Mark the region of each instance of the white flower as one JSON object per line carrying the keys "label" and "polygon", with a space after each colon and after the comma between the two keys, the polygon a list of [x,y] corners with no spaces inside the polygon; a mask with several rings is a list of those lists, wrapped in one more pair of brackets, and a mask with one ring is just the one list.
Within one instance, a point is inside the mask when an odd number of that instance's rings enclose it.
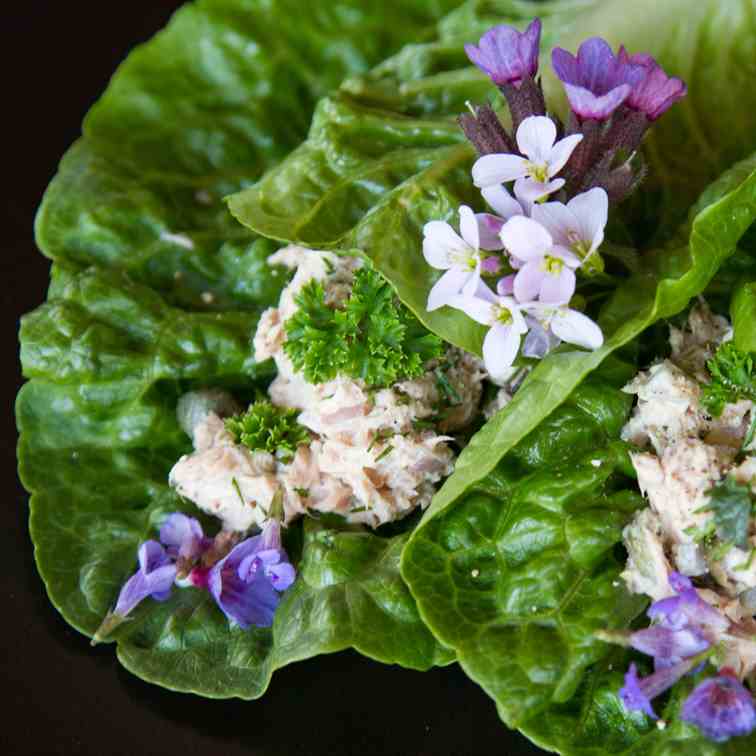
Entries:
{"label": "white flower", "polygon": [[570,249],[555,247],[550,233],[535,220],[521,216],[515,216],[502,226],[500,235],[506,249],[513,257],[512,264],[518,270],[513,283],[514,296],[521,302],[528,302],[537,298],[544,302],[555,304],[567,303],[574,292],[576,284],[574,269],[580,266],[580,259]]}
{"label": "white flower", "polygon": [[459,295],[452,300],[451,305],[463,311],[471,318],[484,325],[491,326],[483,342],[483,356],[486,369],[494,382],[505,380],[511,374],[509,370],[519,350],[522,335],[528,330],[520,305],[511,296],[497,296],[484,284],[480,282],[474,295]]}
{"label": "white flower", "polygon": [[531,116],[524,119],[518,128],[516,136],[518,148],[524,156],[512,154],[496,154],[486,155],[478,159],[473,166],[472,173],[475,185],[483,188],[509,181],[515,181],[515,194],[529,202],[534,202],[560,189],[565,184],[564,180],[553,178],[566,164],[575,148],[583,138],[582,134],[570,135],[556,142],[557,131],[554,122],[546,116]]}
{"label": "white flower", "polygon": [[441,221],[429,221],[424,227],[423,252],[425,259],[432,267],[447,271],[436,283],[430,291],[426,310],[431,311],[450,303],[451,298],[463,292],[473,294],[480,280],[481,261],[479,220],[468,206],[461,206],[459,210],[460,220],[460,237],[448,223]]}
{"label": "white flower", "polygon": [[538,321],[545,331],[550,331],[556,338],[571,344],[594,350],[602,346],[604,341],[602,331],[596,323],[582,313],[564,306],[555,306],[540,302],[531,302],[521,305],[521,310]]}
{"label": "white flower", "polygon": [[577,195],[565,205],[558,202],[551,202],[535,205],[532,210],[532,218],[548,230],[555,246],[571,252],[584,262],[598,249],[604,238],[604,230],[608,217],[608,195],[603,188],[593,188],[587,192]]}

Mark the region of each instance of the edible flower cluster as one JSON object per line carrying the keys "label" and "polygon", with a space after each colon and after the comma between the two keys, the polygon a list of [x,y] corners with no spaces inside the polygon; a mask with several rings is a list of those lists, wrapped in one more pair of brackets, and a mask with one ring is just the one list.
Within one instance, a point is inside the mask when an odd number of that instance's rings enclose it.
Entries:
{"label": "edible flower cluster", "polygon": [[[654,673],[640,678],[635,664],[630,665],[620,697],[627,709],[641,711],[654,719],[659,719],[650,702],[684,677],[702,671],[706,660],[714,657],[718,646],[731,624],[721,612],[700,597],[690,579],[673,571],[668,578],[675,595],[655,602],[646,610],[652,626],[630,633],[606,633],[604,640],[622,643],[652,657],[654,662]],[[716,675],[697,684],[682,705],[679,718],[698,727],[706,737],[718,743],[735,736],[747,735],[756,728],[756,707],[749,691],[742,685],[733,669],[723,666]]]}
{"label": "edible flower cluster", "polygon": [[147,540],[138,547],[138,569],[122,587],[115,608],[107,615],[94,637],[94,642],[103,639],[125,620],[137,605],[147,598],[165,602],[170,596],[174,585],[208,590],[220,609],[233,624],[242,628],[270,626],[282,593],[293,584],[296,574],[281,543],[280,521],[269,519],[260,534],[240,541],[234,533],[222,531],[213,538],[206,537],[199,521],[177,511],[167,516],[159,530],[159,540]]}
{"label": "edible flower cluster", "polygon": [[637,150],[647,128],[687,91],[683,82],[666,74],[650,55],[629,53],[621,46],[616,55],[605,41],[595,37],[582,43],[575,57],[559,47],[552,51],[552,66],[565,88],[571,111],[567,125],[547,111],[538,71],[541,24],[536,18],[523,33],[504,25],[491,28],[476,45],[465,45],[467,57],[491,79],[507,101],[513,128],[508,132],[490,105],[474,106],[458,122],[480,156],[472,167],[472,180],[492,212],[475,213],[468,205],[459,207],[459,232],[443,221],[433,220],[424,226],[423,254],[428,264],[444,272],[428,295],[428,311],[449,305],[489,328],[482,347],[486,367],[493,380],[506,380],[517,354],[539,359],[562,341],[592,350],[603,345],[603,335],[598,325],[571,303],[577,286],[577,273],[592,277],[605,269],[599,250],[604,238],[610,204],[623,200],[637,187],[646,171]]}

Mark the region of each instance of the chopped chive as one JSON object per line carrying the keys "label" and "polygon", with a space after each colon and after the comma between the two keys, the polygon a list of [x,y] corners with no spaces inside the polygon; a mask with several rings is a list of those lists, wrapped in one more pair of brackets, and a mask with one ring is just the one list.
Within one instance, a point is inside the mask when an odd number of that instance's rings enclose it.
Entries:
{"label": "chopped chive", "polygon": [[377,462],[388,456],[393,450],[394,447],[392,445],[388,445],[375,459],[375,462]]}
{"label": "chopped chive", "polygon": [[[243,506],[247,504],[243,496],[238,483],[236,477],[232,477],[232,484]],[[255,502],[252,502],[253,507]]]}

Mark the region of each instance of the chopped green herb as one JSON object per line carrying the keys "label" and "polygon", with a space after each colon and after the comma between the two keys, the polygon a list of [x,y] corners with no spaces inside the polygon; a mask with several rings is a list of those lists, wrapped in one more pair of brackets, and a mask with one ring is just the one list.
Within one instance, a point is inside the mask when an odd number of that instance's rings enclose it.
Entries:
{"label": "chopped green herb", "polygon": [[748,548],[748,534],[750,519],[753,508],[751,492],[748,485],[739,483],[729,475],[724,482],[715,485],[708,491],[709,501],[701,510],[712,511],[717,534],[721,541],[732,544],[744,549]]}
{"label": "chopped green herb", "polygon": [[754,558],[756,554],[756,548],[751,548],[747,561],[733,567],[734,570],[746,570],[750,568],[753,562]]}
{"label": "chopped green herb", "polygon": [[458,405],[462,403],[462,399],[456,389],[450,381],[447,375],[441,367],[437,367],[434,372],[439,390],[451,405]]}
{"label": "chopped green herb", "polygon": [[372,450],[376,443],[377,443],[396,434],[393,431],[388,429],[381,429],[375,433],[367,449],[368,452]]}
{"label": "chopped green herb", "polygon": [[367,511],[367,507],[363,506],[359,506],[361,507],[353,508],[350,513],[357,513]]}
{"label": "chopped green herb", "polygon": [[309,498],[309,489],[300,487],[295,487],[294,490],[300,497],[305,498]]}
{"label": "chopped green herb", "polygon": [[729,542],[720,542],[708,549],[708,556],[711,561],[720,561],[733,547],[733,543]]}
{"label": "chopped green herb", "polygon": [[296,422],[297,410],[278,407],[264,399],[251,404],[246,412],[227,419],[224,425],[236,443],[241,443],[251,450],[261,450],[286,456],[292,456],[299,445],[308,443],[309,437],[307,430]]}
{"label": "chopped green herb", "polygon": [[283,347],[294,365],[310,383],[321,383],[342,375],[362,379],[370,386],[388,386],[400,380],[422,375],[426,361],[439,357],[443,351],[443,341],[425,329],[409,310],[398,301],[391,286],[374,270],[366,266],[355,272],[352,293],[341,309],[326,305],[324,287],[320,281],[309,281],[294,298],[300,308],[286,323],[287,339]]}
{"label": "chopped green herb", "polygon": [[756,401],[756,374],[754,370],[754,362],[752,353],[741,351],[731,342],[725,342],[720,346],[712,359],[708,361],[707,366],[712,378],[711,382],[703,387],[702,398],[702,403],[711,414],[718,417],[726,404],[745,399]]}
{"label": "chopped green herb", "polygon": [[[239,485],[237,480],[234,476],[232,479],[232,484],[243,506],[247,504],[243,496]],[[253,505],[254,507],[254,502]]]}
{"label": "chopped green herb", "polygon": [[392,445],[388,445],[388,446],[384,448],[382,452],[375,458],[375,463],[383,459],[389,455],[393,451],[394,447]]}

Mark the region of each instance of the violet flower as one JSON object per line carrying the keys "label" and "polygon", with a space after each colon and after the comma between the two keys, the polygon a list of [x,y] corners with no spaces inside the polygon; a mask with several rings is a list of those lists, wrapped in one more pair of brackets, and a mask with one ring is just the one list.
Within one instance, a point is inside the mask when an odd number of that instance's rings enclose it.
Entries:
{"label": "violet flower", "polygon": [[488,30],[481,38],[478,46],[466,44],[464,48],[468,58],[498,86],[510,83],[519,89],[524,77],[534,78],[537,71],[541,29],[541,21],[536,17],[522,33],[510,26],[500,25]]}
{"label": "violet flower", "polygon": [[668,579],[670,585],[677,595],[654,602],[647,611],[647,616],[660,625],[675,630],[694,627],[715,642],[729,627],[729,622],[717,609],[701,599],[689,578],[676,572],[671,572]]}
{"label": "violet flower", "polygon": [[121,590],[113,614],[124,618],[145,598],[150,597],[158,601],[164,601],[169,598],[171,589],[177,574],[177,569],[175,564],[161,544],[154,540],[148,540],[140,545],[138,552],[139,569],[124,585]]}
{"label": "violet flower", "polygon": [[260,535],[247,539],[236,546],[228,555],[213,566],[208,575],[208,588],[219,607],[233,623],[244,629],[251,625],[266,627],[272,624],[275,611],[280,600],[280,593],[287,589],[294,581],[296,573],[281,544],[280,523],[269,519]]}
{"label": "violet flower", "polygon": [[558,77],[563,83],[571,109],[580,120],[606,120],[630,95],[634,87],[642,81],[645,75],[644,66],[629,60],[626,55],[615,56],[607,42],[600,38],[595,37],[584,41],[580,46],[576,56],[561,48],[555,48],[552,52],[552,65]]}
{"label": "violet flower", "polygon": [[644,53],[629,55],[622,46],[619,51],[618,58],[621,64],[627,68],[640,66],[643,74],[633,87],[625,103],[629,107],[643,113],[651,121],[658,119],[673,104],[687,94],[687,88],[684,82],[676,77],[669,77],[652,56]]}
{"label": "violet flower", "polygon": [[680,679],[691,671],[696,666],[696,662],[693,658],[669,667],[663,668],[644,678],[638,678],[636,665],[631,663],[624,680],[624,685],[619,692],[620,700],[629,711],[641,711],[654,719],[658,718],[651,704],[652,700],[670,688]]}
{"label": "violet flower", "polygon": [[212,539],[205,537],[200,522],[180,512],[170,513],[161,526],[159,534],[160,541],[166,548],[167,553],[173,560],[193,560],[197,558],[212,545]]}
{"label": "violet flower", "polygon": [[693,690],[685,702],[680,715],[681,719],[698,727],[706,737],[716,742],[723,742],[734,736],[749,735],[756,727],[756,708],[751,694],[739,681],[731,669],[724,668],[714,677],[704,680]]}

